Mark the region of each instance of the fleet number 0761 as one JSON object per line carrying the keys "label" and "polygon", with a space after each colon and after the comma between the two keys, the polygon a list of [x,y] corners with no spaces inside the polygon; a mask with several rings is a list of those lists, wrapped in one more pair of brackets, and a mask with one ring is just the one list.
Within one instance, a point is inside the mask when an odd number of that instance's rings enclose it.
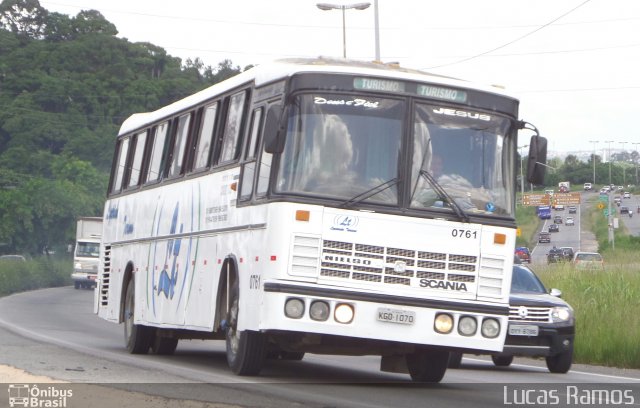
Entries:
{"label": "fleet number 0761", "polygon": [[451,235],[455,238],[478,239],[477,238],[477,231],[468,230],[466,229],[453,229]]}

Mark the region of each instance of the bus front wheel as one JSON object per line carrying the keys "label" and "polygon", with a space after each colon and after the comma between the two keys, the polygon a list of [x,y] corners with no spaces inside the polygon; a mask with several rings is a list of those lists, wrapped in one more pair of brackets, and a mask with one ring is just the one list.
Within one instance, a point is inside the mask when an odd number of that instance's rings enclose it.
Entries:
{"label": "bus front wheel", "polygon": [[226,340],[226,354],[228,364],[232,371],[237,375],[245,376],[258,375],[264,364],[267,352],[267,342],[264,334],[254,331],[238,331],[239,293],[237,281],[232,287],[230,293],[230,306],[227,317]]}
{"label": "bus front wheel", "polygon": [[426,348],[422,348],[410,354],[406,354],[406,362],[409,373],[413,381],[418,382],[423,382],[436,383],[441,381],[447,369],[449,361],[449,351],[435,350]]}
{"label": "bus front wheel", "polygon": [[134,278],[131,278],[128,283],[126,291],[124,309],[124,333],[126,348],[132,354],[147,354],[151,345],[153,332],[150,327],[134,323],[135,299],[135,287]]}

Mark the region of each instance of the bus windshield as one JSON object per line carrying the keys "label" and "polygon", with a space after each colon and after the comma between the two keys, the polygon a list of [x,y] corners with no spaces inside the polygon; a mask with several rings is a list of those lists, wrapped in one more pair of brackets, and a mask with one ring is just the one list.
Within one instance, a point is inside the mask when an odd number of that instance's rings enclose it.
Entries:
{"label": "bus windshield", "polygon": [[[511,215],[513,211],[513,174],[509,169],[513,167],[511,150],[505,140],[511,129],[511,121],[506,118],[490,114],[447,108],[433,105],[421,104],[416,106],[414,124],[414,145],[411,175],[411,207],[418,208],[440,207],[450,208],[449,198],[455,201],[455,205],[468,213],[493,213],[501,215]],[[437,190],[444,190],[449,197],[442,197]],[[424,173],[428,173],[429,177],[424,177]]]}
{"label": "bus windshield", "polygon": [[[413,126],[405,126],[408,101],[364,95],[315,93],[296,96],[290,110],[285,147],[277,173],[276,192],[281,193],[311,195],[341,200],[347,203],[362,202],[394,206],[405,205],[417,210],[434,211],[453,211],[474,214],[495,214],[510,217],[513,213],[513,172],[509,170],[513,165],[513,150],[505,140],[511,129],[511,122],[508,118],[491,114],[460,110],[425,104],[414,104]],[[404,133],[412,130],[412,142],[407,143],[412,161],[408,167],[401,160]],[[407,205],[402,199],[404,192],[409,199]]]}
{"label": "bus windshield", "polygon": [[377,194],[370,195],[362,201],[393,205],[398,205],[398,184],[393,182],[398,176],[402,133],[403,135],[404,101],[367,96],[323,94],[297,96],[289,118],[286,144],[279,170],[276,190],[280,192],[306,194],[349,200],[353,197],[386,184],[387,188],[382,187]]}

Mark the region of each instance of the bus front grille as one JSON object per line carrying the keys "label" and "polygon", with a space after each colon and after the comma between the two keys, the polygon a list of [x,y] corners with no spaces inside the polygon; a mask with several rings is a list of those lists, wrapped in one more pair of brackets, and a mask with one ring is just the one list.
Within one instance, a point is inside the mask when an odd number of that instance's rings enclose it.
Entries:
{"label": "bus front grille", "polygon": [[406,248],[384,247],[358,243],[328,240],[319,240],[318,244],[322,244],[321,252],[320,277],[386,284],[411,286],[411,278],[448,280],[458,282],[475,283],[478,271],[478,257],[458,254],[421,251]]}

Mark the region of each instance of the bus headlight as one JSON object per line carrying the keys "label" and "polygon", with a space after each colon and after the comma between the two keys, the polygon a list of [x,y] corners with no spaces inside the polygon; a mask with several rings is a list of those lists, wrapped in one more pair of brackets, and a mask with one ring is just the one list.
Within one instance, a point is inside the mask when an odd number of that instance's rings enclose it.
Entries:
{"label": "bus headlight", "polygon": [[437,333],[446,334],[450,333],[453,328],[453,318],[450,314],[441,313],[436,315],[434,323],[434,329]]}
{"label": "bus headlight", "polygon": [[458,325],[458,331],[461,335],[466,336],[472,336],[476,333],[477,329],[477,322],[475,318],[471,316],[464,316],[460,318]]}
{"label": "bus headlight", "polygon": [[295,319],[300,319],[303,315],[305,310],[305,306],[303,300],[296,298],[289,298],[285,303],[285,315],[290,318]]}
{"label": "bus headlight", "polygon": [[330,314],[330,307],[326,302],[322,301],[315,301],[311,303],[310,310],[309,314],[310,314],[311,319],[318,321],[326,321]]}
{"label": "bus headlight", "polygon": [[354,310],[352,305],[344,303],[336,305],[334,313],[334,317],[337,322],[345,324],[349,323],[353,320],[354,316]]}
{"label": "bus headlight", "polygon": [[482,323],[481,328],[481,332],[484,337],[490,338],[494,338],[498,336],[500,332],[500,323],[496,319],[490,318],[486,318]]}
{"label": "bus headlight", "polygon": [[77,270],[81,270],[82,268],[82,264],[79,262],[78,262],[74,264],[74,269]]}

